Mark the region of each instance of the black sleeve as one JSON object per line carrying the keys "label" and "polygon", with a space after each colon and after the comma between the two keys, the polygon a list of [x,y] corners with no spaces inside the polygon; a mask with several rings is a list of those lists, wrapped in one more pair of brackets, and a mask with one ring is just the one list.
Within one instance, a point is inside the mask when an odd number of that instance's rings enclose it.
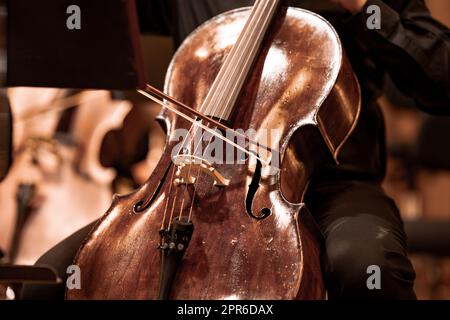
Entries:
{"label": "black sleeve", "polygon": [[[376,62],[388,72],[399,89],[407,95],[411,96],[422,110],[430,113],[450,115],[450,95],[449,91],[450,61],[450,30],[446,27],[432,18],[423,0],[392,0],[388,1],[374,0],[368,0],[361,12],[347,21],[347,25],[357,38],[366,46]],[[367,13],[367,8],[372,5],[376,5],[380,8],[381,16],[381,29],[367,29],[367,18],[373,13]]]}
{"label": "black sleeve", "polygon": [[148,33],[160,35],[169,36],[172,34],[173,18],[173,8],[172,1],[168,0],[136,0],[136,4],[138,13],[140,28],[142,33]]}

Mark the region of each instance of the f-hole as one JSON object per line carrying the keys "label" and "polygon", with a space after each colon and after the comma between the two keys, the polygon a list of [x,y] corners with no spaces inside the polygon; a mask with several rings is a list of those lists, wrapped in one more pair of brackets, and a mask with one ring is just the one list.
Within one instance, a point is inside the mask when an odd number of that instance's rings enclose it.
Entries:
{"label": "f-hole", "polygon": [[260,160],[257,160],[255,171],[251,182],[248,187],[248,190],[246,198],[246,210],[249,215],[253,218],[257,220],[261,220],[267,218],[271,213],[271,209],[266,207],[261,209],[259,214],[255,215],[253,211],[253,201],[257,191],[260,186],[261,175],[262,167]]}

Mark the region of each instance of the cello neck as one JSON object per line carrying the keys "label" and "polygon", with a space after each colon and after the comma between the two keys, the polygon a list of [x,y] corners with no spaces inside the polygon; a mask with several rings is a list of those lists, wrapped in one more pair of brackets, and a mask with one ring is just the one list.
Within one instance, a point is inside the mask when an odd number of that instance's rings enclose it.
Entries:
{"label": "cello neck", "polygon": [[234,106],[252,66],[258,56],[264,38],[282,0],[257,0],[254,5],[251,13],[246,23],[235,44],[227,56],[208,94],[201,107],[200,111],[209,116],[222,120],[230,120]]}

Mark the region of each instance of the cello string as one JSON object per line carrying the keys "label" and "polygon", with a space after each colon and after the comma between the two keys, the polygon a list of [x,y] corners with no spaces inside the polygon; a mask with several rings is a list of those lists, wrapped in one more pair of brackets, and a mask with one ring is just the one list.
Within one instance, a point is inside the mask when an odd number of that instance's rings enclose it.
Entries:
{"label": "cello string", "polygon": [[179,219],[181,219],[183,211],[184,204],[185,200],[185,196],[184,198],[183,196],[182,201],[180,208]]}
{"label": "cello string", "polygon": [[[172,206],[171,212],[170,214],[169,223],[167,229],[167,231],[169,231],[171,223],[172,223],[174,208],[175,210],[176,201],[178,194],[178,192],[176,192]],[[179,188],[175,189],[178,190],[178,189]]]}
{"label": "cello string", "polygon": [[193,193],[190,206],[189,207],[188,221],[191,221],[193,208],[194,204],[195,194],[196,196],[197,185],[196,183],[199,178],[200,170],[200,168],[198,168],[197,171],[195,178],[196,179],[193,188]]}
{"label": "cello string", "polygon": [[170,180],[171,182],[169,187],[168,196],[166,200],[161,226],[160,230],[161,229],[162,230],[164,229],[164,225],[166,220],[166,216],[168,207],[169,201],[171,194],[172,190],[173,182],[175,171],[175,166],[173,166],[172,171],[171,179]]}

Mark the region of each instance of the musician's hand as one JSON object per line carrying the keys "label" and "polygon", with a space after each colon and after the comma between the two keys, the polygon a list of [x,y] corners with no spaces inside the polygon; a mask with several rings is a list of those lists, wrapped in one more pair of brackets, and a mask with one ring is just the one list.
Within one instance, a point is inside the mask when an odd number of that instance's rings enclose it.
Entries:
{"label": "musician's hand", "polygon": [[330,0],[333,2],[338,4],[345,9],[349,11],[353,14],[355,14],[361,11],[367,0]]}

